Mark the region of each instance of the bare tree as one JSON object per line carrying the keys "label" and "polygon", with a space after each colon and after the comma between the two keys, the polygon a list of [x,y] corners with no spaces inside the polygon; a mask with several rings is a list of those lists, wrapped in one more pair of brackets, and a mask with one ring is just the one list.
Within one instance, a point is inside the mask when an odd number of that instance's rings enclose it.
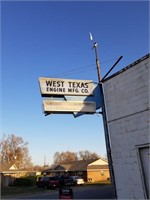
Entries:
{"label": "bare tree", "polygon": [[57,152],[55,153],[53,159],[54,157],[54,165],[68,163],[70,163],[74,161],[81,160],[91,160],[100,158],[100,156],[98,154],[90,152],[91,151],[85,150],[87,151],[79,151],[79,153],[72,152],[68,151],[64,152]]}
{"label": "bare tree", "polygon": [[38,165],[34,165],[33,168],[34,171],[42,171],[43,170],[43,166]]}
{"label": "bare tree", "polygon": [[77,155],[77,153],[68,151],[64,152],[60,152],[62,153],[56,152],[54,155],[54,163],[55,165],[58,164],[68,163],[78,160]]}
{"label": "bare tree", "polygon": [[101,157],[99,156],[98,155],[98,154],[91,152],[87,150],[83,151],[79,151],[79,160],[86,160],[97,159]]}
{"label": "bare tree", "polygon": [[5,135],[0,142],[1,161],[1,163],[10,164],[16,164],[17,167],[22,168],[27,168],[31,167],[32,163],[31,162],[31,157],[29,156],[28,147],[28,143],[24,141],[22,137],[14,136],[16,135],[12,134],[7,136]]}

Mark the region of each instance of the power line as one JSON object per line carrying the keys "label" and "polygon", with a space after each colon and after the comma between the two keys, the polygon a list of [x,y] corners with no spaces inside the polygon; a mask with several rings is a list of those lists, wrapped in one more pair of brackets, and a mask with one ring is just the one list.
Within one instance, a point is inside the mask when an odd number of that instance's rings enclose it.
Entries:
{"label": "power line", "polygon": [[[96,69],[95,63],[93,64],[91,64],[87,66],[81,67],[83,66],[75,68],[74,68],[71,70],[70,70],[63,72],[52,75],[50,76],[53,77],[66,76],[71,74],[75,74],[83,72],[92,70]],[[116,58],[112,59],[110,59],[106,61],[102,62],[101,63],[101,64],[110,62],[116,60]]]}
{"label": "power line", "polygon": [[[96,64],[91,64],[91,65],[83,67],[75,68],[71,70],[64,72],[58,73],[52,76],[60,76],[61,75],[62,76],[70,74],[82,72],[88,69],[88,68],[91,69],[89,68],[93,69],[96,68],[95,65]],[[94,67],[93,68],[93,66],[94,66]]]}

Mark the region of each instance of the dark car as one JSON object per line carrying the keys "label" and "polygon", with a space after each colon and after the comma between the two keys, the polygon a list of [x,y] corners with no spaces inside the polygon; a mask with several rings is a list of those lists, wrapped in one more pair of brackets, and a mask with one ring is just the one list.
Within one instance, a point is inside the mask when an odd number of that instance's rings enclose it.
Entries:
{"label": "dark car", "polygon": [[74,186],[75,184],[74,179],[72,177],[68,177],[68,178],[64,180],[64,185],[69,187],[70,186]]}
{"label": "dark car", "polygon": [[54,177],[44,176],[46,177],[42,177],[39,181],[36,182],[38,183],[36,183],[38,187],[41,187],[47,189],[54,189],[58,187],[59,187],[59,182],[58,177],[52,176]]}

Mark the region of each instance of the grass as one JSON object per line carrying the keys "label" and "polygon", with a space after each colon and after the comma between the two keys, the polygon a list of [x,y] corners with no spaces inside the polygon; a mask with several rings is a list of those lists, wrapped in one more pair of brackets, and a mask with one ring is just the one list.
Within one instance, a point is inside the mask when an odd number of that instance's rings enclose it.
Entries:
{"label": "grass", "polygon": [[4,196],[9,195],[24,194],[33,193],[31,194],[35,193],[40,192],[46,191],[45,190],[41,188],[37,188],[36,186],[25,186],[27,187],[23,186],[8,186],[6,187],[2,187],[1,190],[1,195]]}
{"label": "grass", "polygon": [[89,182],[85,182],[85,185],[107,185],[112,183],[108,180],[109,181],[101,181]]}

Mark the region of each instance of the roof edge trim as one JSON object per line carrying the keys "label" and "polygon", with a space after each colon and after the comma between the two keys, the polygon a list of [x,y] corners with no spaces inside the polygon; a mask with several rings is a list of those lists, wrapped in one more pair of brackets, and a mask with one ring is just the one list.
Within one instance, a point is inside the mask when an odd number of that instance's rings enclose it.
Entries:
{"label": "roof edge trim", "polygon": [[135,65],[141,62],[150,57],[150,53],[147,54],[139,59],[128,65],[122,69],[115,73],[103,80],[103,82],[105,82],[110,79],[122,73]]}

